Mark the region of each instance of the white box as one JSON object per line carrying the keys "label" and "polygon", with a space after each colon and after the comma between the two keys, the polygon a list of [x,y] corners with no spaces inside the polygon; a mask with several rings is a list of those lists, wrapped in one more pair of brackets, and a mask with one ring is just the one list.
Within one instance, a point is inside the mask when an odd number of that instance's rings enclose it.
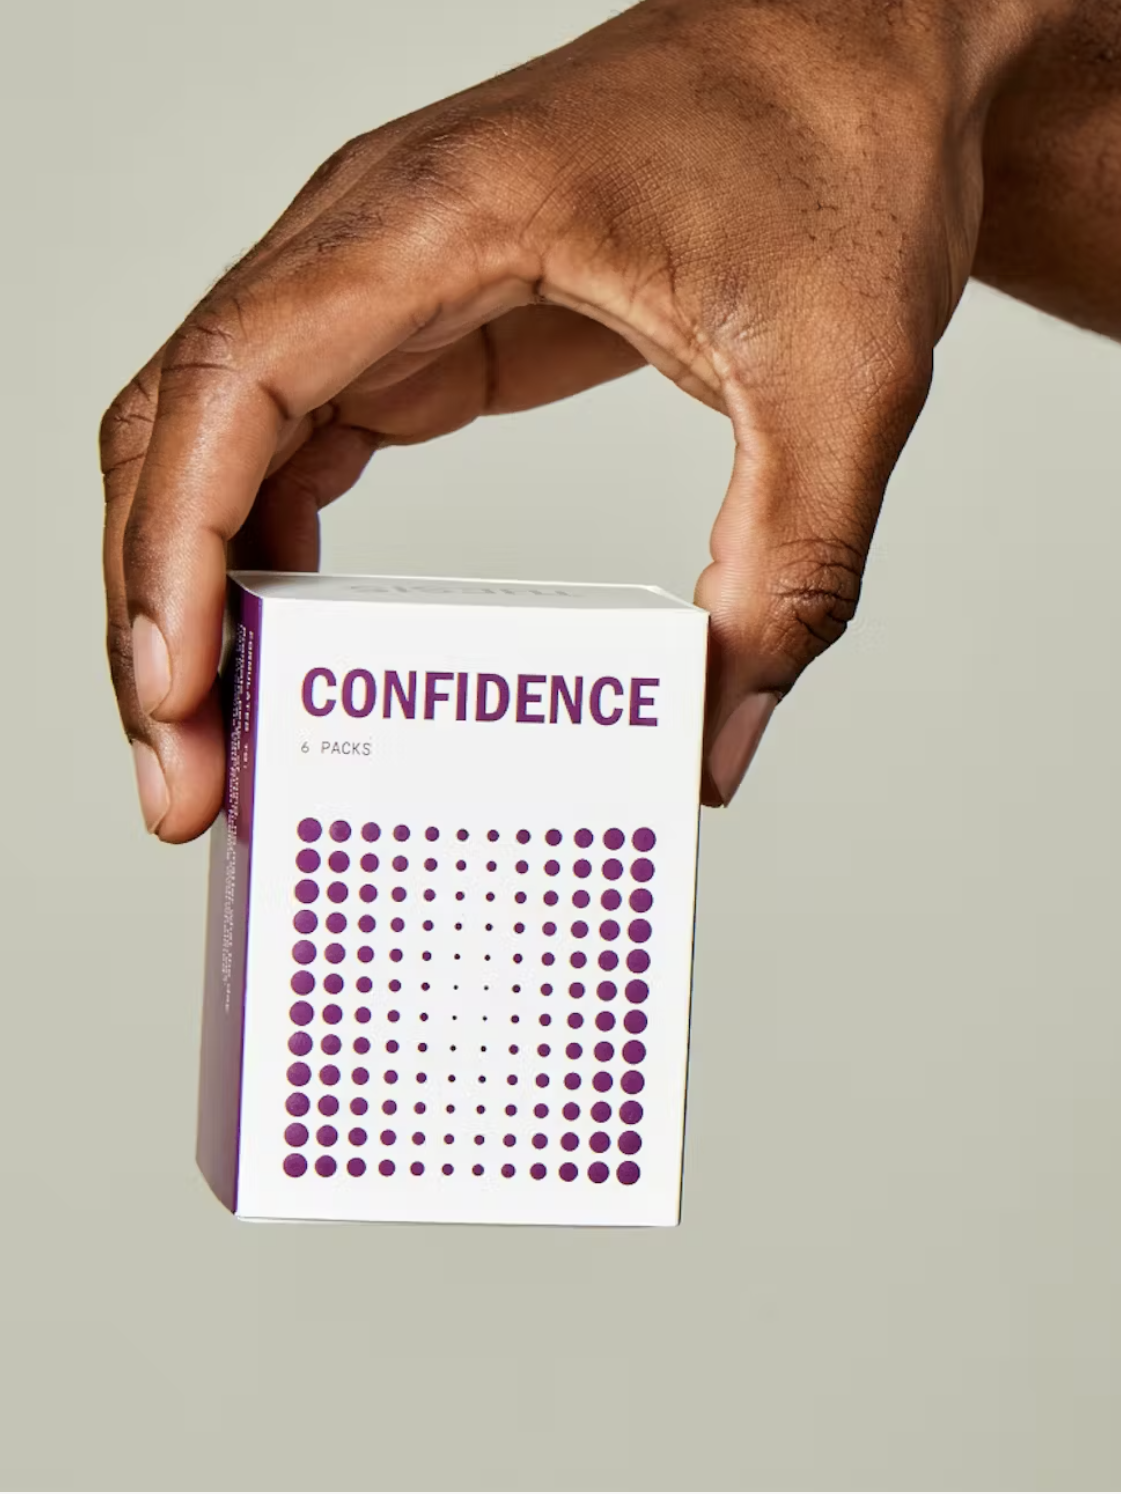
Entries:
{"label": "white box", "polygon": [[674,1225],[679,1219],[694,915],[707,614],[655,587],[245,573],[233,576],[227,807],[212,833],[209,939],[203,1029],[198,1161],[217,1197],[241,1217],[293,1220],[390,1220],[599,1225]]}

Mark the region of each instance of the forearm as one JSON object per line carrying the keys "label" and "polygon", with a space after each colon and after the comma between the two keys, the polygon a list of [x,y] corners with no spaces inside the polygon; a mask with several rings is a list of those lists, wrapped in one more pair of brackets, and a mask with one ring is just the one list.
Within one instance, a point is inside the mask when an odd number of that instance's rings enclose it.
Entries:
{"label": "forearm", "polygon": [[992,102],[985,139],[985,204],[974,271],[975,277],[1062,318],[1113,337],[1121,337],[1121,0],[1084,0],[1066,20],[1045,30]]}

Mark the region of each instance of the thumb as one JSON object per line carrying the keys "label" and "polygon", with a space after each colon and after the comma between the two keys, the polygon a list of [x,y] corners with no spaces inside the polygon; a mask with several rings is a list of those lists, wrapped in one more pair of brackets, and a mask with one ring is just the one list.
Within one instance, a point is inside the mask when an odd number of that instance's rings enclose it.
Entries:
{"label": "thumb", "polygon": [[[853,377],[823,380],[816,391],[807,381],[798,401],[761,400],[741,383],[724,393],[737,440],[732,477],[710,539],[713,560],[698,582],[695,600],[711,615],[702,799],[710,806],[727,805],[735,794],[774,711],[810,662],[841,637],[856,611],[866,559],[888,479],[923,404],[930,384],[930,357],[920,357],[872,378],[863,362],[856,390]],[[790,388],[789,380],[768,379],[771,388]]]}

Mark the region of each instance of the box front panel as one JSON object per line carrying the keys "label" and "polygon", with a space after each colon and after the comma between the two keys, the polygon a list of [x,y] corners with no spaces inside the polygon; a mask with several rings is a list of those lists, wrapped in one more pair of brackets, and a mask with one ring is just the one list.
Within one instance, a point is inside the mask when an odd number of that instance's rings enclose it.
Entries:
{"label": "box front panel", "polygon": [[672,1225],[678,1214],[689,1003],[704,656],[704,617],[678,613],[571,614],[265,603],[268,646],[261,689],[242,1123],[240,1213],[261,1217]]}

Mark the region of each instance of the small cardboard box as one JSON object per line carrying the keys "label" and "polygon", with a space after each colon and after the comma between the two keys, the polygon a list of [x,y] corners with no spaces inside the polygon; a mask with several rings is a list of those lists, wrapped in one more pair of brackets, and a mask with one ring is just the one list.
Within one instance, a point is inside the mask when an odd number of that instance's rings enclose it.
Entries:
{"label": "small cardboard box", "polygon": [[283,1220],[391,1220],[590,1225],[674,1225],[679,1219],[691,978],[707,614],[655,587],[440,579],[236,573],[229,582],[232,635],[227,803],[213,832],[198,1157],[214,1193],[240,1217]]}

